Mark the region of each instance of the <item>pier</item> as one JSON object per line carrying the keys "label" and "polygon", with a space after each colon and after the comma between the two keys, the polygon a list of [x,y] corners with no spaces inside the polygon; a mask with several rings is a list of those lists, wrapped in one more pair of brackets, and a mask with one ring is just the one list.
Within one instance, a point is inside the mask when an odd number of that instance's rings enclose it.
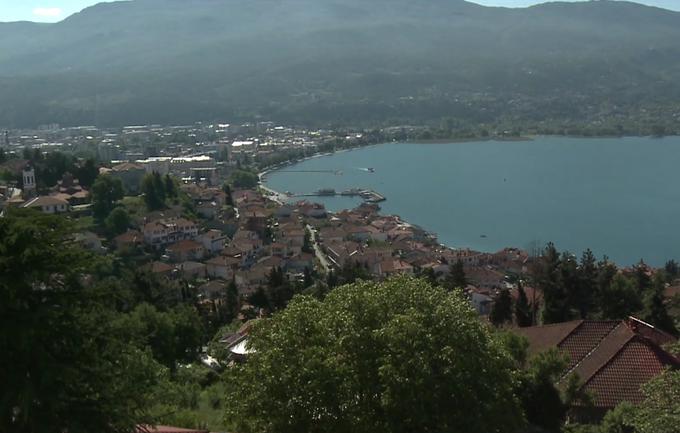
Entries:
{"label": "pier", "polygon": [[367,203],[377,203],[386,201],[386,197],[379,193],[373,190],[359,189],[352,189],[340,192],[338,192],[333,189],[322,189],[311,193],[296,194],[289,195],[292,197],[320,197],[339,196],[354,197],[359,196]]}

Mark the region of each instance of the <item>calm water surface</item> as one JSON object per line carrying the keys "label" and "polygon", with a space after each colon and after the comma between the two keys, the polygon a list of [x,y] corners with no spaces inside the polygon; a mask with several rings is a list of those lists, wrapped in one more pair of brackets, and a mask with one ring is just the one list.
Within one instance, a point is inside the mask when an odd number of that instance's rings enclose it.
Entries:
{"label": "calm water surface", "polygon": [[[269,174],[267,183],[273,190],[309,193],[322,188],[333,188],[340,191],[352,188],[374,189],[388,198],[381,206],[384,214],[395,214],[438,235],[440,242],[452,247],[467,247],[483,251],[495,251],[507,246],[527,248],[536,243],[554,242],[558,248],[578,253],[589,247],[599,256],[606,255],[621,265],[631,264],[643,258],[651,264],[661,265],[669,258],[680,259],[680,136],[661,139],[643,138],[581,139],[542,137],[533,141],[517,142],[482,142],[439,144],[400,143],[382,145],[311,159]],[[312,199],[335,211],[356,206],[360,200],[343,197],[319,197]],[[343,174],[290,172],[290,170],[341,170]],[[374,174],[367,171],[368,167],[375,168]]]}

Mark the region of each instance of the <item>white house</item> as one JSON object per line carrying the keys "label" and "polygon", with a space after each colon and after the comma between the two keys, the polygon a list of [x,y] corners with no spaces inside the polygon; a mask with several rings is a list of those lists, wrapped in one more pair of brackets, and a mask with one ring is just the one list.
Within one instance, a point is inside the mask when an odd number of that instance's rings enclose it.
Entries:
{"label": "white house", "polygon": [[70,212],[70,206],[67,201],[59,198],[48,196],[39,196],[28,201],[21,205],[21,208],[37,209],[47,214],[52,214],[66,212]]}

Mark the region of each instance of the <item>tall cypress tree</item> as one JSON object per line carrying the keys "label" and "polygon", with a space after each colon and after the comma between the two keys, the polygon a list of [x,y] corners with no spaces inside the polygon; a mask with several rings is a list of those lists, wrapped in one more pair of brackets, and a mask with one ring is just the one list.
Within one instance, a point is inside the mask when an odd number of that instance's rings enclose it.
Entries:
{"label": "tall cypress tree", "polygon": [[529,304],[527,296],[525,291],[520,280],[518,283],[518,297],[515,303],[515,321],[519,327],[527,327],[533,325],[533,318],[531,308]]}
{"label": "tall cypress tree", "polygon": [[580,317],[584,319],[594,310],[595,297],[597,290],[597,279],[598,275],[597,262],[594,255],[590,249],[587,249],[582,255],[579,267],[578,296],[574,301],[575,306],[579,312]]}
{"label": "tall cypress tree", "polygon": [[493,305],[490,315],[490,320],[496,327],[512,321],[513,309],[512,298],[508,289],[503,287],[500,292]]}

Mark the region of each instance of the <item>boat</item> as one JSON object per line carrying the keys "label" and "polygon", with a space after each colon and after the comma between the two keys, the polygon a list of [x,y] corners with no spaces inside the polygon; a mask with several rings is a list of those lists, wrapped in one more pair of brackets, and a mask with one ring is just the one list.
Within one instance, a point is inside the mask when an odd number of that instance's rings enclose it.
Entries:
{"label": "boat", "polygon": [[367,172],[374,173],[375,171],[375,169],[371,167],[370,166],[367,170],[369,171]]}

